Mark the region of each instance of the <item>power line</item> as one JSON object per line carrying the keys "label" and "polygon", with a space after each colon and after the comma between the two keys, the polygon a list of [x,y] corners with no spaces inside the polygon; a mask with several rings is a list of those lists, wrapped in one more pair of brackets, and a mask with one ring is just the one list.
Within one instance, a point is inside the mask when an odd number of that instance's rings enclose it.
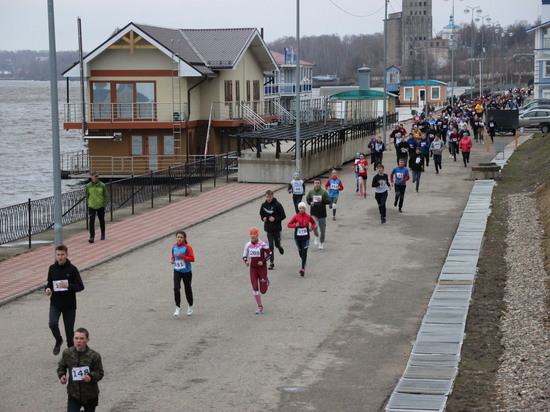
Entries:
{"label": "power line", "polygon": [[351,16],[356,17],[362,18],[366,17],[370,17],[380,12],[384,7],[384,6],[372,13],[367,15],[357,15],[349,12],[338,5],[332,0],[329,0],[333,5],[343,12]]}

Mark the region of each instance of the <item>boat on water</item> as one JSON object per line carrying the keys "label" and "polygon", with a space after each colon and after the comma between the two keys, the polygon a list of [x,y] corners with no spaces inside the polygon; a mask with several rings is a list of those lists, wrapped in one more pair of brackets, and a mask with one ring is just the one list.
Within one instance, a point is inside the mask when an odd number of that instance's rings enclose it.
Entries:
{"label": "boat on water", "polygon": [[313,76],[312,79],[314,81],[334,81],[338,79],[337,75],[330,75],[326,74],[328,75],[323,75]]}

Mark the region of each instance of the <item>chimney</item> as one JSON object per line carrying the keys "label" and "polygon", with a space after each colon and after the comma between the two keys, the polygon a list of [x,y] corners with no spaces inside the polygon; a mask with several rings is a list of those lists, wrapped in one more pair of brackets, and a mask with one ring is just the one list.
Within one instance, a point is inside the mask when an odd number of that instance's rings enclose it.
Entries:
{"label": "chimney", "polygon": [[358,75],[359,89],[362,90],[368,90],[372,87],[370,86],[371,82],[370,83],[371,76],[371,69],[367,67],[364,66],[358,69]]}

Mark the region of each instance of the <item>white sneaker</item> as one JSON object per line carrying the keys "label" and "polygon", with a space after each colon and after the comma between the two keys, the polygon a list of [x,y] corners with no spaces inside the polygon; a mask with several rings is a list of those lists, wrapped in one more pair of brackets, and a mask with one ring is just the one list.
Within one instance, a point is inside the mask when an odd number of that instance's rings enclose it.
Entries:
{"label": "white sneaker", "polygon": [[319,242],[319,246],[318,247],[319,249],[323,249],[324,248],[323,243]]}
{"label": "white sneaker", "polygon": [[319,238],[316,236],[314,236],[314,244],[317,245],[319,244]]}
{"label": "white sneaker", "polygon": [[177,317],[180,315],[181,309],[180,307],[176,307],[176,309],[174,313],[174,316]]}
{"label": "white sneaker", "polygon": [[191,306],[189,306],[187,310],[187,314],[188,316],[192,315],[193,311],[193,307]]}

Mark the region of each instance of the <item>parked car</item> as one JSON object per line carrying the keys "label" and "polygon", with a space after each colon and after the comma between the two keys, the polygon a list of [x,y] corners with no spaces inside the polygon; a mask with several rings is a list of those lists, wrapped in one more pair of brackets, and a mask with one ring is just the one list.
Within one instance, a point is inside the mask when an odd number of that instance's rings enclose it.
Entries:
{"label": "parked car", "polygon": [[550,99],[536,99],[522,106],[519,110],[520,114],[528,111],[534,108],[542,107],[546,108],[550,107]]}
{"label": "parked car", "polygon": [[540,128],[542,133],[550,133],[550,107],[548,108],[535,108],[525,112],[519,116],[518,123],[518,127]]}

